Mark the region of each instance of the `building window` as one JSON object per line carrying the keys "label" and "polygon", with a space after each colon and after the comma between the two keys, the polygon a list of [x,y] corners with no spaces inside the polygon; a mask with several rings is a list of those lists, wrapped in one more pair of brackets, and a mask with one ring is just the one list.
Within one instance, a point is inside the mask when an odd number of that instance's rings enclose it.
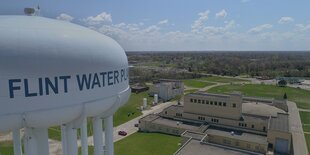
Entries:
{"label": "building window", "polygon": [[219,102],[219,106],[222,106],[222,102]]}
{"label": "building window", "polygon": [[182,117],[182,113],[176,113],[177,118],[178,117]]}
{"label": "building window", "polygon": [[194,103],[197,103],[197,99],[194,99]]}
{"label": "building window", "polygon": [[254,128],[254,125],[252,125],[251,128]]}
{"label": "building window", "polygon": [[217,105],[217,101],[216,102],[215,100],[214,105]]}
{"label": "building window", "polygon": [[211,121],[215,123],[218,123],[220,121],[218,119],[212,118]]}
{"label": "building window", "polygon": [[223,102],[223,106],[226,106],[226,102]]}
{"label": "building window", "polygon": [[213,101],[210,101],[210,105],[213,105]]}
{"label": "building window", "polygon": [[165,111],[165,114],[167,114],[167,111]]}
{"label": "building window", "polygon": [[193,99],[191,97],[190,102],[193,102]]}
{"label": "building window", "polygon": [[209,102],[210,101],[206,100],[206,104],[209,104]]}
{"label": "building window", "polygon": [[233,105],[234,109],[236,106],[235,102]]}
{"label": "building window", "polygon": [[205,104],[205,100],[202,100],[202,104]]}
{"label": "building window", "polygon": [[266,127],[264,125],[263,130],[264,131],[266,131]]}
{"label": "building window", "polygon": [[244,124],[245,127],[247,127],[247,124]]}

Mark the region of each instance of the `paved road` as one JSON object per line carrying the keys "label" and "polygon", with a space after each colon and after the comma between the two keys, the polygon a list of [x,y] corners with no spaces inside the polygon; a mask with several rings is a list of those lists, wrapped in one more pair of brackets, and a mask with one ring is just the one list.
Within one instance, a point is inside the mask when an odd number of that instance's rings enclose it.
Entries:
{"label": "paved road", "polygon": [[308,112],[310,112],[310,109],[303,109],[299,108],[299,111]]}
{"label": "paved road", "polygon": [[296,103],[288,101],[289,123],[291,128],[293,142],[294,152],[295,155],[308,155],[308,152],[303,130],[298,108],[297,109]]}

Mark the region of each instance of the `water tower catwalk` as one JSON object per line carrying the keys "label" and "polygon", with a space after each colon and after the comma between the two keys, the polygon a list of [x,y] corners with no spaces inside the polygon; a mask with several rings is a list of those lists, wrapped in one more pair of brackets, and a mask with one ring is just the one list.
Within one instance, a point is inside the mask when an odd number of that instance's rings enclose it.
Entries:
{"label": "water tower catwalk", "polygon": [[[49,155],[48,134],[48,127],[61,125],[61,130],[62,150],[64,155],[78,155],[77,134],[79,128],[81,132],[81,137],[82,155],[88,155],[87,130],[87,118],[92,118],[94,138],[94,149],[95,155],[100,155],[105,154],[114,155],[113,136],[113,114],[118,108],[127,102],[130,94],[127,57],[123,49],[115,41],[110,38],[92,30],[71,23],[35,16],[0,16],[0,107],[0,132],[13,131],[14,155],[21,155],[23,146],[25,155]],[[102,120],[104,120],[105,132],[105,144],[103,143]],[[25,130],[25,135],[21,140],[20,131],[23,127]]]}

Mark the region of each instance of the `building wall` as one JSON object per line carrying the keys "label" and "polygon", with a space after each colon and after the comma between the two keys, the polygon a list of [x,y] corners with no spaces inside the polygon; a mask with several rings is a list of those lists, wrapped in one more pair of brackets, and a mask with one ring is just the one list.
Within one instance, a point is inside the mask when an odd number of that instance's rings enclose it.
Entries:
{"label": "building wall", "polygon": [[224,97],[213,95],[203,95],[189,94],[184,97],[184,112],[211,116],[218,117],[233,119],[238,120],[240,119],[242,112],[242,96],[240,95],[230,95],[226,97]]}
{"label": "building wall", "polygon": [[[174,112],[174,108],[166,108],[168,109],[164,109],[162,113],[160,114],[161,116],[170,118],[175,119],[181,119],[198,121],[202,123],[206,122],[212,124],[229,126],[237,128],[240,130],[245,130],[243,131],[250,130],[252,132],[260,134],[266,134],[268,125],[268,120],[264,121],[252,121],[228,119],[220,117],[213,117],[191,113],[183,113],[175,111]],[[252,127],[253,124],[253,129]],[[265,127],[265,131],[264,129]]]}
{"label": "building wall", "polygon": [[290,148],[292,142],[291,141],[292,136],[291,133],[287,132],[284,132],[272,130],[268,130],[267,139],[268,143],[272,144],[273,146],[272,150],[274,150],[276,141],[277,138],[281,138],[287,140],[288,140],[288,146],[287,146],[290,153],[291,146]]}
{"label": "building wall", "polygon": [[168,134],[180,136],[184,131],[185,133],[185,129],[174,127],[168,126],[161,124],[157,124],[150,121],[148,121],[140,120],[139,126],[139,130],[145,132],[158,132]]}
{"label": "building wall", "polygon": [[244,141],[236,139],[229,138],[216,135],[208,134],[208,135],[204,141],[205,142],[215,143],[218,144],[233,147],[245,150],[262,153],[266,153],[267,151],[267,144],[262,144],[248,141]]}

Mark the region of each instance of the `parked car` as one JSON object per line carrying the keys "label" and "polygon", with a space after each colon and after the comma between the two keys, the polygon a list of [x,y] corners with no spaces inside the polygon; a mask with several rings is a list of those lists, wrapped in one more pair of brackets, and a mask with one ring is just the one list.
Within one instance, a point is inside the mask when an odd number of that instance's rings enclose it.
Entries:
{"label": "parked car", "polygon": [[127,134],[127,132],[123,131],[119,131],[118,134],[122,136],[126,136]]}

